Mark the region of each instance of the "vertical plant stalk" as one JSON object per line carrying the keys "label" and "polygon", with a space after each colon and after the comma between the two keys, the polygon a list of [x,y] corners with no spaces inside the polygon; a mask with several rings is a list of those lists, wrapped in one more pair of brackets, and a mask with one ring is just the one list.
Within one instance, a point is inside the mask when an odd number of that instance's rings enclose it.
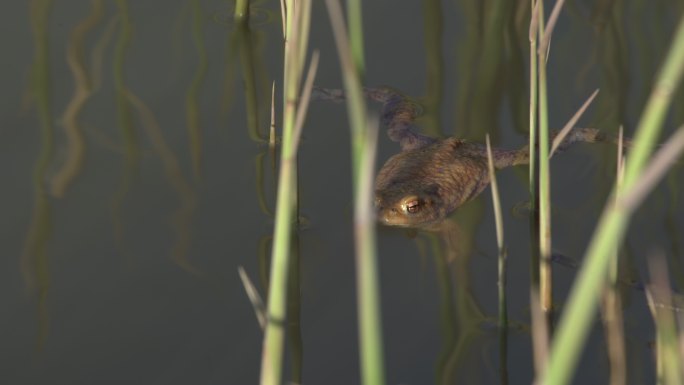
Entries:
{"label": "vertical plant stalk", "polygon": [[[609,281],[604,290],[602,308],[604,328],[605,332],[608,356],[610,367],[610,385],[621,385],[626,384],[626,350],[624,342],[624,335],[622,311],[622,307],[618,284],[619,253],[620,245],[616,243],[610,267],[609,276]],[[619,127],[616,179],[616,187],[618,191],[620,190],[624,174],[623,141],[623,126]],[[616,193],[615,200],[616,205],[620,197]]]}
{"label": "vertical plant stalk", "polygon": [[559,14],[565,0],[558,0],[554,6],[546,27],[544,27],[543,14],[543,1],[539,2],[540,9],[539,30],[541,41],[538,49],[539,83],[539,190],[540,253],[540,285],[541,305],[550,326],[551,324],[553,305],[553,298],[552,271],[551,267],[552,239],[551,227],[550,168],[549,164],[550,146],[548,119],[547,73],[546,68],[551,37]]}
{"label": "vertical plant stalk", "polygon": [[531,281],[530,288],[530,305],[532,312],[531,322],[535,373],[539,375],[545,366],[549,343],[548,326],[544,319],[540,299],[540,251],[538,247],[540,240],[539,213],[539,181],[538,174],[539,164],[537,154],[538,132],[538,98],[539,88],[538,84],[537,41],[541,23],[543,23],[543,8],[542,0],[532,0],[531,7],[531,18],[529,31],[530,51],[530,99],[529,118],[530,122],[529,137],[529,146],[530,156],[529,171],[530,217],[531,249],[530,268]]}
{"label": "vertical plant stalk", "polygon": [[360,154],[363,150],[364,127],[367,121],[367,116],[361,81],[360,74],[355,66],[352,55],[352,51],[342,16],[342,10],[336,0],[326,0],[342,68],[349,119],[351,124],[353,164],[352,170],[354,181],[358,180],[360,166],[359,164],[360,158],[354,154]]}
{"label": "vertical plant stalk", "polygon": [[349,29],[350,48],[354,66],[356,70],[361,85],[365,74],[364,44],[363,37],[363,31],[362,8],[360,0],[347,0],[347,10]]}
{"label": "vertical plant stalk", "polygon": [[249,20],[249,8],[250,4],[249,0],[236,0],[235,5],[234,20],[237,22],[243,22],[247,23]]}
{"label": "vertical plant stalk", "polygon": [[377,119],[369,119],[364,138],[362,152],[353,156],[362,158],[358,161],[360,168],[355,185],[356,194],[355,205],[355,219],[354,223],[356,244],[357,300],[359,311],[359,321],[362,374],[363,384],[369,385],[384,384],[384,355],[382,342],[381,307],[379,289],[377,254],[375,226],[375,210],[372,204],[375,156],[378,132]]}
{"label": "vertical plant stalk", "polygon": [[[529,134],[529,149],[530,153],[529,174],[530,216],[530,230],[531,244],[530,273],[531,277],[530,292],[530,305],[533,315],[542,314],[540,298],[540,254],[538,246],[540,238],[539,215],[539,179],[537,174],[539,166],[537,154],[538,130],[537,124],[538,110],[538,90],[537,37],[539,33],[539,23],[543,16],[542,0],[532,0],[531,7],[531,18],[529,31],[530,51],[530,95],[529,118],[530,123]],[[539,375],[545,365],[549,342],[547,323],[543,321],[543,316],[531,316],[535,374]]]}
{"label": "vertical plant stalk", "polygon": [[[625,207],[611,203],[604,210],[587,252],[576,282],[573,286],[566,309],[560,321],[558,332],[553,344],[548,369],[542,383],[549,384],[565,384],[569,382],[576,367],[580,351],[587,338],[596,309],[598,299],[596,294],[604,284],[616,242],[620,243],[624,238],[634,207]],[[624,182],[619,194],[628,192],[638,185],[647,160],[650,156],[660,133],[674,92],[679,84],[684,70],[684,18],[682,18],[675,33],[672,44],[656,80],[654,88],[639,122],[631,153],[626,162]],[[618,192],[614,189],[613,196]]]}
{"label": "vertical plant stalk", "polygon": [[[297,384],[301,384],[303,355],[303,343],[302,343],[300,315],[301,311],[300,288],[300,235],[296,232],[292,234],[290,259],[289,264],[287,311],[287,317],[288,333],[290,344],[290,349],[292,354],[290,358],[291,366],[291,375],[290,382]],[[316,72],[318,67],[319,57],[319,51],[314,51],[312,57],[307,76],[303,88],[302,94],[299,100],[297,112],[295,118],[295,123],[293,136],[297,144],[299,141],[307,112]],[[299,227],[299,196],[297,193],[295,205],[295,223]],[[295,182],[298,187],[299,183],[298,178]],[[299,165],[295,165],[296,170]]]}
{"label": "vertical plant stalk", "polygon": [[[537,120],[538,88],[537,41],[539,18],[539,14],[541,1],[532,0],[531,5],[531,18],[529,31],[530,53],[530,91],[529,114],[529,160],[529,189],[531,209],[532,214],[535,215],[538,208],[537,193],[538,188],[537,169],[537,151],[536,147],[537,129]],[[532,270],[537,271],[538,264],[535,264]],[[538,272],[532,276],[538,277]]]}
{"label": "vertical plant stalk", "polygon": [[283,121],[283,130],[279,181],[278,186],[274,238],[269,285],[267,320],[263,344],[261,374],[261,385],[277,385],[281,383],[282,373],[287,301],[288,278],[292,235],[292,226],[296,223],[297,181],[297,149],[301,128],[296,127],[296,117],[300,106],[298,96],[303,67],[301,50],[307,51],[309,17],[302,17],[302,10],[310,6],[310,0],[288,0],[283,11],[285,17],[284,98]]}
{"label": "vertical plant stalk", "polygon": [[[540,297],[542,310],[549,322],[552,309],[552,273],[550,260],[552,243],[551,237],[550,194],[549,147],[548,106],[546,61],[547,63],[548,40],[543,37],[537,52],[538,53],[539,97],[538,104],[539,110],[539,219],[540,281]],[[539,35],[544,36],[543,0],[539,0]]]}
{"label": "vertical plant stalk", "polygon": [[344,23],[341,8],[337,0],[326,0],[343,73],[349,118],[351,124],[355,219],[357,294],[360,360],[362,385],[381,385],[385,383],[383,341],[382,334],[378,272],[376,246],[374,209],[372,203],[373,173],[377,132],[377,122],[368,123],[365,103],[362,91],[361,79],[363,68],[363,53],[361,23],[361,6],[359,0],[349,1],[350,8],[351,46]]}
{"label": "vertical plant stalk", "polygon": [[295,172],[295,161],[291,152],[283,147],[283,153],[281,157],[280,175],[278,189],[275,230],[269,282],[269,289],[267,313],[267,325],[265,330],[262,356],[261,379],[261,385],[275,385],[280,384],[282,373],[282,368],[284,340],[284,328],[286,321],[286,293],[291,231],[293,221],[294,203],[296,197],[292,196],[296,185]]}
{"label": "vertical plant stalk", "polygon": [[507,252],[504,241],[504,235],[503,222],[500,199],[494,166],[489,135],[487,135],[486,140],[488,160],[488,165],[496,227],[496,235],[498,251],[498,283],[499,305],[499,350],[501,384],[508,384],[507,360],[508,324],[507,308],[506,285],[506,266]]}
{"label": "vertical plant stalk", "polygon": [[[294,59],[297,66],[302,66],[305,60],[308,44],[308,39],[310,27],[310,22],[297,24],[298,31],[296,41],[292,43],[297,45],[296,50],[298,51],[298,55],[292,58]],[[311,7],[312,1],[310,0],[305,1],[297,0],[296,6],[301,8],[295,11],[300,14],[297,17],[298,20],[310,20],[311,14]],[[306,36],[306,40],[299,37]]]}

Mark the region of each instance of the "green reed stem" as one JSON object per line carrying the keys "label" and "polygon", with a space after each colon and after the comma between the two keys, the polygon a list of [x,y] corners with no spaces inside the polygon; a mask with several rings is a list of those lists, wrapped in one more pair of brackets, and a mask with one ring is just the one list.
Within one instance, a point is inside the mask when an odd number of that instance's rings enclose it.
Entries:
{"label": "green reed stem", "polygon": [[[530,269],[531,282],[530,287],[530,304],[533,314],[542,314],[540,299],[540,251],[538,247],[540,240],[539,213],[539,188],[537,148],[538,130],[537,123],[538,111],[538,82],[537,41],[540,29],[539,22],[543,23],[543,17],[542,0],[531,0],[531,18],[529,31],[530,51],[530,95],[529,118],[530,122],[529,137],[529,149],[530,153],[529,174],[530,212],[530,241],[531,246]],[[548,343],[548,328],[542,316],[536,317],[532,316],[531,321],[535,372],[540,373],[545,365]]]}
{"label": "green reed stem", "polygon": [[235,6],[234,19],[236,21],[247,21],[249,18],[249,0],[236,0]]}
{"label": "green reed stem", "polygon": [[[604,289],[602,307],[604,330],[607,348],[607,352],[610,368],[610,385],[621,385],[626,384],[627,380],[626,375],[627,368],[626,357],[621,299],[618,286],[619,258],[620,244],[616,242],[613,251],[608,274],[608,282]],[[620,190],[624,173],[623,160],[623,129],[620,125],[617,155],[616,186],[617,190]],[[620,196],[616,195],[614,200],[616,204],[620,200]]]}
{"label": "green reed stem", "polygon": [[[536,215],[538,200],[537,194],[538,184],[536,169],[537,165],[536,155],[537,119],[538,89],[537,41],[540,3],[532,0],[531,9],[531,20],[529,32],[530,50],[530,91],[529,114],[529,180],[529,189],[531,209],[532,215]],[[533,277],[538,277],[538,262],[533,264],[533,271],[537,272]],[[532,281],[538,285],[538,281]]]}
{"label": "green reed stem", "polygon": [[[541,384],[565,384],[569,382],[576,367],[580,351],[588,335],[596,309],[598,298],[597,294],[605,283],[616,242],[621,242],[625,235],[634,207],[623,207],[623,205],[614,205],[611,199],[604,210],[585,257],[583,265],[573,286],[566,309],[560,321],[558,332],[553,344],[548,368]],[[619,191],[613,190],[613,196],[617,193],[621,195],[633,189],[639,180],[646,163],[654,148],[674,92],[681,79],[684,69],[684,17],[680,22],[673,41],[638,125],[631,154],[627,159],[623,184]]]}
{"label": "green reed stem", "polygon": [[384,372],[384,355],[382,341],[381,306],[380,300],[378,270],[374,209],[372,200],[373,190],[375,151],[377,140],[377,122],[369,119],[361,152],[353,155],[358,159],[360,169],[355,184],[356,197],[355,202],[355,224],[357,279],[357,305],[359,310],[360,352],[363,384],[370,385],[380,385],[385,383]]}
{"label": "green reed stem", "polygon": [[307,49],[308,35],[302,31],[308,31],[309,17],[301,17],[306,13],[301,11],[310,6],[310,0],[288,0],[286,5],[285,42],[283,132],[280,168],[280,177],[278,185],[274,236],[269,286],[267,321],[264,337],[262,356],[261,377],[261,385],[276,385],[281,383],[282,374],[288,286],[288,277],[293,226],[296,222],[297,182],[297,152],[300,130],[296,126],[296,117],[301,107],[298,96],[303,70],[303,54],[299,51]]}
{"label": "green reed stem", "polygon": [[[377,133],[376,122],[368,122],[361,80],[363,68],[363,53],[360,4],[359,0],[349,1],[350,11],[350,35],[348,35],[343,20],[341,7],[336,0],[326,0],[343,73],[349,119],[351,124],[353,173],[355,212],[354,222],[356,246],[357,303],[358,311],[361,377],[363,385],[380,385],[385,383],[381,319],[374,208],[372,203],[373,189],[373,174]],[[351,45],[348,37],[351,36]]]}
{"label": "green reed stem", "polygon": [[365,73],[364,45],[363,34],[362,5],[360,0],[347,0],[347,10],[349,29],[349,33],[350,45],[353,62],[359,77],[362,81]]}
{"label": "green reed stem", "polygon": [[280,384],[282,373],[284,337],[285,332],[284,327],[286,323],[286,299],[287,277],[289,262],[289,251],[293,212],[293,198],[292,194],[296,188],[295,175],[295,163],[291,157],[286,158],[283,154],[281,158],[280,177],[278,188],[276,219],[269,285],[267,316],[267,325],[265,330],[262,356],[261,385],[275,385]]}
{"label": "green reed stem", "polygon": [[[538,98],[539,114],[539,217],[540,283],[540,293],[541,307],[547,318],[552,310],[552,274],[550,261],[551,251],[550,183],[549,156],[548,98],[547,91],[547,74],[546,69],[548,41],[543,40],[538,49],[539,100]],[[544,36],[543,0],[539,0],[539,35]]]}

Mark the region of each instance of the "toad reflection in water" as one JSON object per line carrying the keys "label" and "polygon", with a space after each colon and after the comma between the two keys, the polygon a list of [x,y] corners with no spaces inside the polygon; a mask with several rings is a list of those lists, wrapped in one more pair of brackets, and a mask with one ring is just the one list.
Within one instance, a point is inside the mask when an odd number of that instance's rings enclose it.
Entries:
{"label": "toad reflection in water", "polygon": [[[375,200],[379,221],[387,225],[416,228],[426,228],[440,223],[458,207],[480,194],[489,183],[487,153],[485,145],[452,137],[441,139],[425,136],[418,133],[414,122],[421,110],[419,106],[398,91],[388,87],[364,88],[364,93],[369,99],[382,103],[381,122],[387,129],[390,139],[399,143],[403,151],[388,159],[377,175],[375,187]],[[492,149],[495,169],[500,169],[510,166],[529,164],[528,145],[516,150]],[[559,146],[561,150],[576,142],[616,142],[594,128],[573,128]],[[315,88],[313,98],[319,100],[344,101],[343,90]]]}

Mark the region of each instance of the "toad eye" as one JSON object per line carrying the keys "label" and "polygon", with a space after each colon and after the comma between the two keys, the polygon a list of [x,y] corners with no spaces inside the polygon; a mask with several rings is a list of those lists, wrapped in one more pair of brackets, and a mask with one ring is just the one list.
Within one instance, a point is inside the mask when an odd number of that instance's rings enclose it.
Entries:
{"label": "toad eye", "polygon": [[406,204],[406,211],[410,213],[416,213],[420,210],[421,206],[419,201],[412,201]]}
{"label": "toad eye", "polygon": [[414,214],[420,211],[422,207],[422,202],[418,199],[414,197],[404,201],[402,205],[405,212],[412,214]]}

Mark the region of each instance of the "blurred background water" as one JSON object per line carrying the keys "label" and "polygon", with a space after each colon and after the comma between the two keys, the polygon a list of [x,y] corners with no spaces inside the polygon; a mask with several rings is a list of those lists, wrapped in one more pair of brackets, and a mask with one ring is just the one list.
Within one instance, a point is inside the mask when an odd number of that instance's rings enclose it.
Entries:
{"label": "blurred background water", "polygon": [[[0,18],[0,46],[3,50],[0,97],[1,263],[0,274],[0,382],[8,384],[72,383],[249,384],[258,382],[262,334],[236,271],[242,265],[261,293],[265,293],[275,197],[276,156],[267,145],[272,84],[275,80],[277,111],[282,78],[282,40],[279,1],[253,0],[249,27],[234,24],[232,1],[34,1],[5,3]],[[425,109],[419,124],[431,135],[454,135],[481,141],[488,132],[499,147],[518,148],[527,142],[529,1],[430,0],[406,2],[382,0],[363,3],[368,85],[389,85],[415,97]],[[390,384],[498,383],[496,245],[489,191],[454,214],[449,237],[380,227],[379,244],[387,377]],[[310,107],[299,156],[301,228],[297,235],[288,335],[288,378],[307,384],[358,384],[358,365],[348,130],[344,105],[316,101]],[[561,127],[595,88],[602,90],[581,123],[614,134],[621,123],[631,135],[675,25],[684,8],[680,2],[633,0],[568,0],[559,20],[548,63],[551,125]],[[613,180],[616,149],[607,145],[577,145],[552,161],[553,250],[579,263]],[[526,168],[499,172],[509,259],[509,311],[511,322],[508,367],[509,383],[531,383],[533,374],[529,326],[529,236],[526,206]],[[625,282],[642,281],[648,253],[657,248],[667,254],[675,291],[684,289],[682,251],[681,168],[678,164],[635,217],[623,253],[622,277]],[[643,293],[625,285],[623,296],[630,383],[653,382],[653,328]],[[343,85],[324,2],[314,2],[310,46],[322,54],[316,84],[335,88]],[[598,321],[575,377],[579,383],[606,383],[609,374],[603,333]],[[559,264],[554,267],[556,305],[560,311],[576,271]],[[684,121],[684,92],[678,91],[666,128],[668,133]],[[381,136],[378,161],[379,165],[399,148]]]}

